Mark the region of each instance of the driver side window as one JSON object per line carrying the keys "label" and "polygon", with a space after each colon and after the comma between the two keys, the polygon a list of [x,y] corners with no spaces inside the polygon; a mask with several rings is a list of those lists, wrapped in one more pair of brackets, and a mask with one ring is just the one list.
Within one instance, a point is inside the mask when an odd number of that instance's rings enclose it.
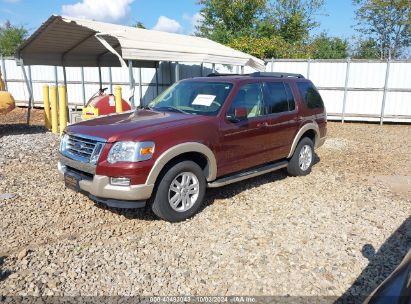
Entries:
{"label": "driver side window", "polygon": [[261,85],[258,83],[251,83],[245,85],[240,88],[235,96],[229,109],[227,114],[230,116],[234,116],[235,110],[237,108],[245,108],[247,112],[247,118],[257,117],[263,115],[262,96]]}

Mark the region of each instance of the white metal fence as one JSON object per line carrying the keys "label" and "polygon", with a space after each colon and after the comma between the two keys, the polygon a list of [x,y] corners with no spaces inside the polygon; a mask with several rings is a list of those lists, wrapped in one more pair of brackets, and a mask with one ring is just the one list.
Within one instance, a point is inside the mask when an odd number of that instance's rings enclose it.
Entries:
{"label": "white metal fence", "polygon": [[[268,60],[266,71],[299,73],[312,80],[319,89],[327,109],[328,119],[371,121],[411,122],[411,61],[395,61],[335,60]],[[196,63],[190,64],[179,64],[177,71],[175,65],[168,62],[163,62],[159,64],[157,77],[155,68],[132,68],[132,78],[127,68],[102,68],[102,77],[103,87],[108,87],[112,93],[114,85],[121,85],[123,89],[123,95],[125,99],[132,95],[131,82],[134,78],[135,85],[134,96],[137,105],[141,101],[145,103],[151,100],[177,79],[189,78],[208,74],[213,70],[213,66],[209,64],[200,65]],[[68,101],[70,106],[81,106],[99,89],[99,79],[98,68],[66,68],[66,78],[68,94]],[[50,66],[27,66],[26,71],[33,90],[35,106],[42,106],[42,85],[47,84],[62,84],[64,77],[62,68]],[[15,59],[2,59],[1,64],[7,88],[13,95],[19,105],[28,105],[29,94],[25,84],[21,66],[16,65]],[[216,65],[215,70],[220,72],[239,73],[241,68]],[[253,72],[246,67],[244,73]]]}
{"label": "white metal fence", "polygon": [[[204,66],[196,64],[178,64],[178,73],[176,73],[175,63],[163,62],[159,64],[157,77],[155,68],[132,68],[132,77],[128,68],[115,67],[111,68],[105,67],[101,67],[101,74],[103,87],[108,87],[109,92],[113,92],[114,85],[121,85],[123,89],[123,98],[127,99],[134,95],[135,102],[138,106],[140,100],[145,103],[151,100],[178,79],[188,78],[197,76],[206,75],[212,71],[212,64],[204,64]],[[66,67],[66,79],[69,107],[78,106],[82,107],[87,100],[99,89],[99,72],[98,68],[88,67],[81,68],[77,67]],[[64,84],[64,75],[62,67],[48,66],[25,66],[26,74],[33,91],[34,105],[41,107],[43,98],[42,87],[45,84],[53,85]],[[17,62],[13,59],[1,59],[2,70],[7,89],[14,97],[18,105],[28,105],[29,95],[24,78],[22,67],[17,65]],[[216,66],[215,69],[224,69],[224,66]]]}
{"label": "white metal fence", "polygon": [[319,90],[326,106],[329,119],[371,121],[411,122],[411,61],[392,61],[348,60],[268,60],[266,71],[275,71],[299,73],[312,80]]}

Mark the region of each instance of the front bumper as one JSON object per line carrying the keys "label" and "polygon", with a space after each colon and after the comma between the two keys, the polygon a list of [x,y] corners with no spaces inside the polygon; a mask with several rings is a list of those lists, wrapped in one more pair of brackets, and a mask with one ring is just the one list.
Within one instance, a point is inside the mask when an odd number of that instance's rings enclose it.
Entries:
{"label": "front bumper", "polygon": [[[92,199],[111,207],[126,208],[135,208],[144,207],[145,203],[151,196],[154,186],[145,184],[141,185],[119,186],[110,184],[110,179],[108,176],[96,175],[89,175],[89,177],[79,180],[79,189],[86,194]],[[58,169],[61,176],[70,171],[70,168],[60,161],[58,163]]]}

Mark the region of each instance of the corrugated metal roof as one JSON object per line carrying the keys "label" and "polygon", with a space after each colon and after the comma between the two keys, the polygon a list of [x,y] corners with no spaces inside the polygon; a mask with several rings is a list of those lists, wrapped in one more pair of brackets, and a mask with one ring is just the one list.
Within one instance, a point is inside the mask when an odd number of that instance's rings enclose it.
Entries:
{"label": "corrugated metal roof", "polygon": [[22,58],[25,64],[36,65],[94,66],[120,66],[120,60],[113,50],[125,60],[134,60],[136,66],[143,66],[148,67],[153,66],[159,61],[196,62],[204,62],[248,66],[263,71],[265,67],[263,61],[250,55],[230,48],[205,38],[136,28],[75,18],[58,16],[52,16],[18,49],[17,57]]}

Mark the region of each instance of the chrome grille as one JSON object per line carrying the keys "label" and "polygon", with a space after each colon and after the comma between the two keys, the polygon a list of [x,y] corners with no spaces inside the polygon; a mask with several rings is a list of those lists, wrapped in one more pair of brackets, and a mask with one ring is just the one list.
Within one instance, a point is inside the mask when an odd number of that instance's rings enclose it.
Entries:
{"label": "chrome grille", "polygon": [[71,135],[69,135],[69,138],[67,144],[67,150],[71,153],[78,156],[88,158],[88,160],[91,156],[97,143],[96,141],[88,139]]}
{"label": "chrome grille", "polygon": [[72,159],[80,161],[86,163],[96,163],[99,157],[103,147],[105,143],[101,140],[83,135],[71,134],[67,134],[68,136],[67,143],[66,143],[64,151],[62,151],[63,155],[64,155]]}

